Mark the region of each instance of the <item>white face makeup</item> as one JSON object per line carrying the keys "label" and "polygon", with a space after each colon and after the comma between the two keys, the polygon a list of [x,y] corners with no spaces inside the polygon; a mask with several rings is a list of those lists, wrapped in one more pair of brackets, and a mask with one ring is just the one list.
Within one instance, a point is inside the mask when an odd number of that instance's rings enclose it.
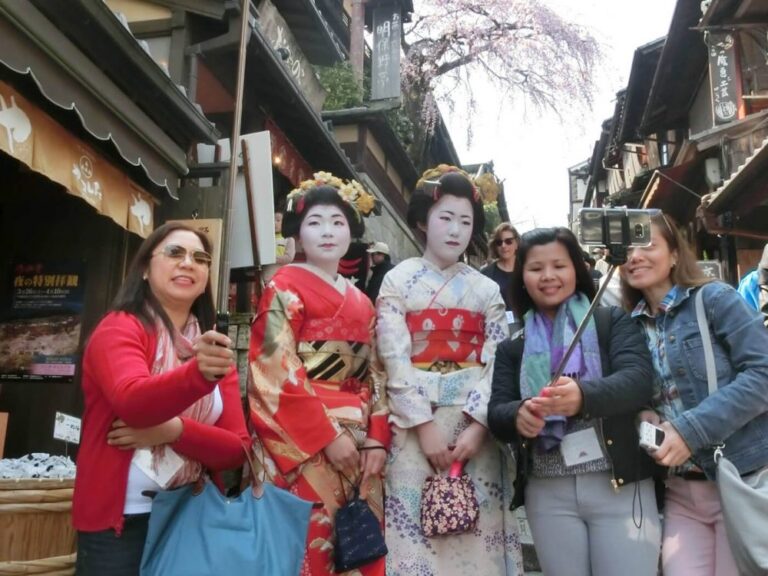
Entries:
{"label": "white face makeup", "polygon": [[325,270],[334,275],[338,266],[338,262],[348,250],[351,242],[351,234],[348,222],[342,210],[338,206],[318,204],[311,207],[302,221],[299,232],[299,237],[308,263]]}
{"label": "white face makeup", "polygon": [[442,269],[443,269],[456,263],[467,248],[471,238],[474,218],[472,206],[468,199],[445,193],[429,210],[425,232],[427,236],[427,246],[423,257]]}

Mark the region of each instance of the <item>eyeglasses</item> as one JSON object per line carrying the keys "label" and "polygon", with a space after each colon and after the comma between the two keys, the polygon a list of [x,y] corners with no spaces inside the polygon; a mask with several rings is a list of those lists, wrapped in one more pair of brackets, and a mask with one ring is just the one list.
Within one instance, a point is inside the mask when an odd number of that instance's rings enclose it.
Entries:
{"label": "eyeglasses", "polygon": [[168,258],[179,262],[184,261],[187,257],[189,255],[194,263],[201,266],[210,266],[212,262],[212,256],[203,250],[189,250],[183,246],[176,244],[166,244],[160,251],[153,254],[153,255],[162,254]]}
{"label": "eyeglasses", "polygon": [[517,241],[517,237],[507,237],[509,238],[499,239],[495,239],[494,241],[494,246],[499,247],[503,244],[510,246],[515,242]]}
{"label": "eyeglasses", "polygon": [[656,208],[647,209],[651,217],[661,216],[662,221],[663,220],[664,224],[669,232],[673,237],[675,236],[674,231],[671,224],[666,215],[661,209]]}

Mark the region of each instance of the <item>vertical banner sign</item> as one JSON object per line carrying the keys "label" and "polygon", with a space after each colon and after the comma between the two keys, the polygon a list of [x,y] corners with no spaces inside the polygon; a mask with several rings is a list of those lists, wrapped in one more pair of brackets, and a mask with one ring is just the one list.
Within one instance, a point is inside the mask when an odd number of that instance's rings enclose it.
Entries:
{"label": "vertical banner sign", "polygon": [[725,124],[735,120],[739,117],[739,110],[741,102],[741,92],[740,77],[738,73],[737,46],[736,35],[732,33],[711,33],[708,38],[709,52],[709,70],[712,95],[713,116],[715,125]]}
{"label": "vertical banner sign", "polygon": [[10,289],[10,304],[3,312],[0,321],[0,377],[19,379],[43,379],[52,378],[69,380],[74,377],[81,329],[81,316],[84,300],[84,263],[76,261],[50,261],[30,262],[13,262]]}
{"label": "vertical banner sign", "polygon": [[373,40],[371,100],[378,100],[396,98],[400,97],[400,64],[401,22],[401,9],[398,3],[389,3],[382,6],[375,7],[373,13],[374,36]]}

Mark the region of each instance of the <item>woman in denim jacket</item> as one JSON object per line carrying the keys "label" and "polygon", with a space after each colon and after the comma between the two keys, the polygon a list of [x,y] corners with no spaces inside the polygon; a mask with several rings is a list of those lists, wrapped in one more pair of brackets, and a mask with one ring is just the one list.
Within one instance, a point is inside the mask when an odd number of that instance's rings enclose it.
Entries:
{"label": "woman in denim jacket", "polygon": [[[664,442],[651,454],[659,464],[670,467],[666,484],[665,515],[662,555],[665,576],[734,575],[738,573],[728,545],[715,480],[714,446],[724,444],[724,453],[744,476],[768,465],[768,345],[768,335],[758,314],[749,308],[734,288],[705,277],[698,267],[694,255],[679,231],[669,218],[659,212],[652,216],[652,244],[647,247],[633,249],[621,271],[624,305],[644,327],[656,374],[653,411],[644,411],[640,418],[658,425],[666,432]],[[711,329],[719,390],[709,397],[702,339],[696,319],[695,295],[701,289],[706,313]]]}

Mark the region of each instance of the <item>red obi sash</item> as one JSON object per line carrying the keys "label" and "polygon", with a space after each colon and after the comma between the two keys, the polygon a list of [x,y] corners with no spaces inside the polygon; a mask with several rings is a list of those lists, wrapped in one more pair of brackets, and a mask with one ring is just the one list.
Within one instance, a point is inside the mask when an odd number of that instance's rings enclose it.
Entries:
{"label": "red obi sash", "polygon": [[406,321],[412,340],[412,351],[411,360],[415,363],[433,363],[441,361],[447,361],[460,363],[469,362],[479,363],[484,342],[484,329],[485,319],[483,314],[464,309],[428,309],[417,312],[406,313]]}

